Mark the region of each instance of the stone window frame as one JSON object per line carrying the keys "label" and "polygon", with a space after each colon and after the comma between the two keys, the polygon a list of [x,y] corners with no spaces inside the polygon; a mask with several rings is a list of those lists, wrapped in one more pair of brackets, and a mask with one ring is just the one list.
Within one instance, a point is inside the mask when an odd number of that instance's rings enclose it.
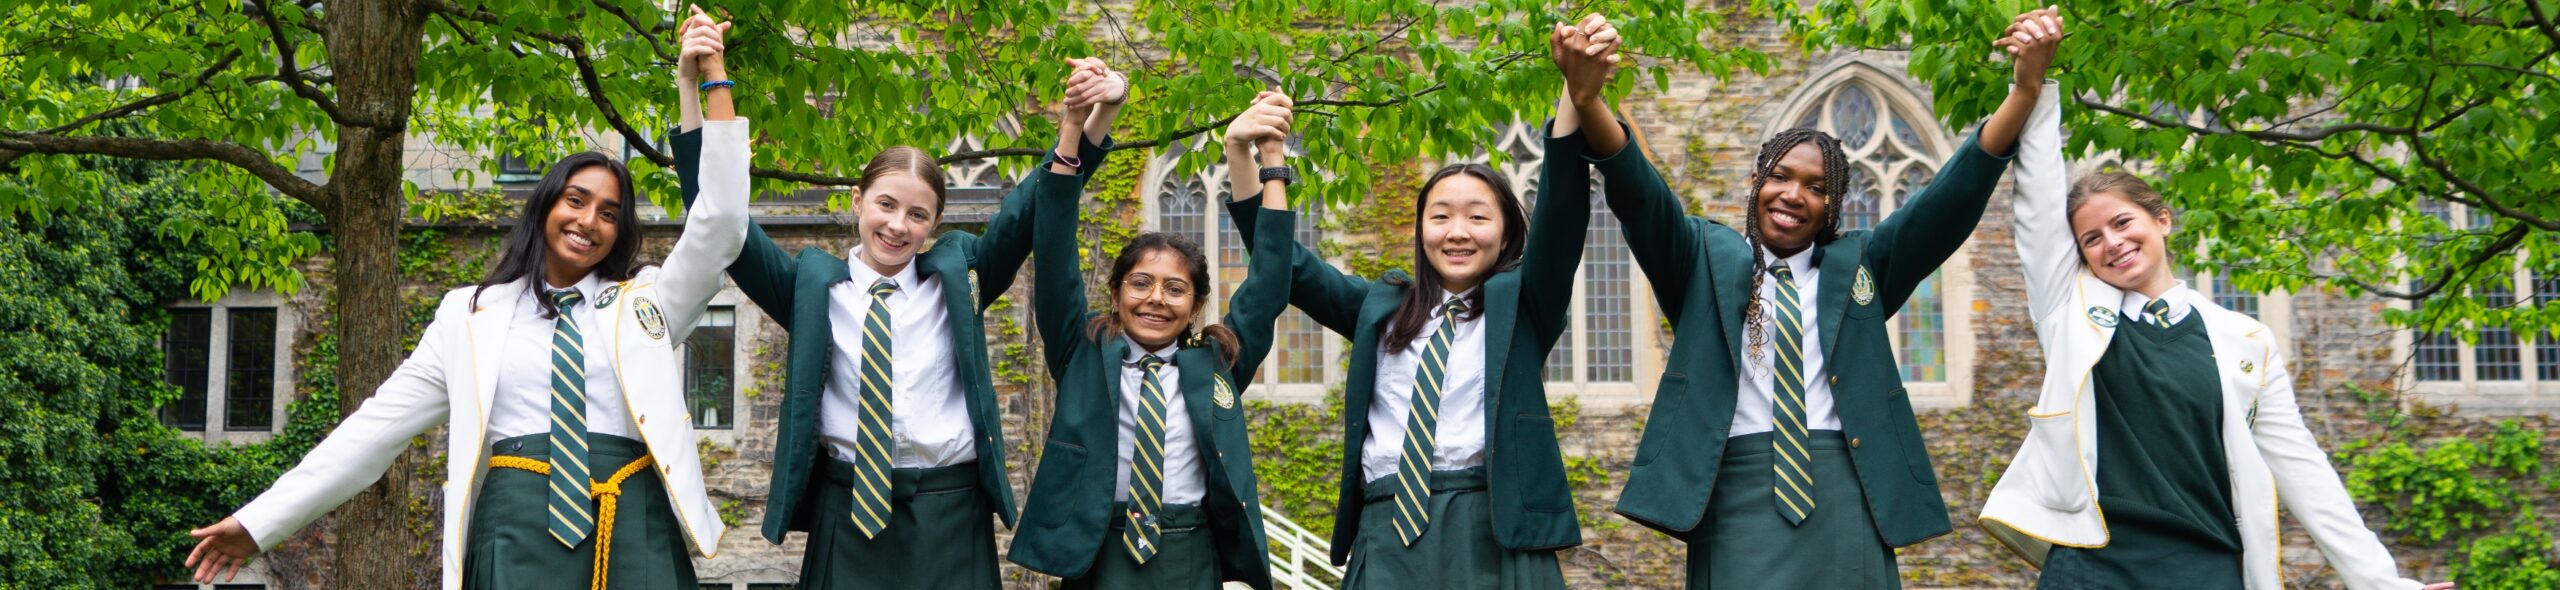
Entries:
{"label": "stone window frame", "polygon": [[[273,291],[261,290],[234,290],[213,302],[188,299],[167,304],[167,309],[202,309],[211,311],[208,352],[204,426],[199,429],[180,429],[181,435],[207,443],[253,444],[266,441],[283,428],[290,403],[299,400],[298,373],[294,364],[294,337],[300,330],[303,319],[291,300]],[[270,421],[265,430],[231,430],[226,422],[229,397],[227,375],[231,366],[230,351],[230,317],[232,309],[265,309],[275,313],[272,371]],[[167,348],[165,332],[158,345]]]}
{"label": "stone window frame", "polygon": [[[756,400],[746,394],[748,388],[757,386],[759,380],[755,372],[757,343],[769,317],[739,290],[727,277],[723,276],[721,289],[716,292],[706,308],[728,307],[733,310],[733,322],[730,394],[732,398],[728,428],[696,428],[695,432],[700,437],[734,449],[749,430],[761,430],[754,422],[753,408]],[[675,347],[679,384],[691,377],[684,373],[688,343],[678,342]],[[782,395],[780,375],[770,382],[771,390],[757,391],[757,397]],[[690,408],[689,398],[683,403]],[[699,417],[688,416],[689,421]]]}
{"label": "stone window frame", "polygon": [[[1855,84],[1876,100],[1877,109],[1909,124],[1908,134],[1920,140],[1911,159],[1934,175],[1961,144],[1961,137],[1949,131],[1933,117],[1928,94],[1921,84],[1870,61],[1877,56],[1851,53],[1822,68],[1791,92],[1760,135],[1770,137],[1811,115],[1822,115],[1835,91]],[[1972,263],[1979,241],[1971,239],[1940,266],[1937,277],[1942,326],[1944,379],[1940,381],[1906,381],[1904,385],[1916,409],[1963,407],[1971,403],[1975,394],[1973,380],[1978,345],[1974,327],[1978,277]],[[1894,321],[1887,323],[1898,359],[1902,353],[1903,319],[1898,311]],[[1878,200],[1877,220],[1888,217],[1899,205]],[[1877,145],[1907,143],[1909,138],[1884,138]],[[1888,169],[1891,181],[1901,181],[1900,174]],[[1897,133],[1890,129],[1879,129],[1879,137]],[[1889,195],[1894,189],[1880,186],[1879,191]]]}
{"label": "stone window frame", "polygon": [[[2560,346],[2551,345],[2560,339],[2550,334],[2512,333],[2518,371],[2517,379],[2481,379],[2479,344],[2455,337],[2450,344],[2455,358],[2455,379],[2438,380],[2421,379],[2422,368],[2417,353],[2421,336],[2417,328],[2392,329],[2392,351],[2395,358],[2406,359],[2406,368],[2395,377],[2401,388],[2430,403],[2460,403],[2467,412],[2520,413],[2549,405],[2548,397],[2560,393]],[[2534,301],[2560,298],[2560,294],[2541,288],[2546,283],[2560,283],[2560,272],[2537,276],[2525,262],[2533,255],[2520,249],[2505,268],[2511,304],[2529,304]],[[2434,202],[2443,208],[2426,214],[2437,214],[2457,231],[2481,222],[2468,206],[2455,203]],[[2395,309],[2412,309],[2408,301],[2394,299],[2388,304]]]}
{"label": "stone window frame", "polygon": [[[1146,231],[1164,231],[1166,217],[1161,205],[1166,188],[1198,184],[1202,197],[1195,240],[1199,243],[1214,277],[1219,284],[1201,309],[1201,322],[1214,322],[1225,313],[1226,300],[1245,274],[1240,260],[1229,260],[1244,249],[1226,244],[1234,234],[1224,203],[1233,197],[1217,132],[1212,130],[1148,157],[1140,181],[1141,227]],[[1322,402],[1334,382],[1348,376],[1338,361],[1349,348],[1348,341],[1330,332],[1292,306],[1275,322],[1275,346],[1252,384],[1245,384],[1247,396],[1284,402]],[[1322,344],[1313,366],[1284,367],[1283,349],[1294,330],[1312,330],[1313,339]],[[1313,249],[1324,234],[1301,228],[1297,237]],[[1310,223],[1322,210],[1300,205],[1301,223]],[[1283,379],[1286,374],[1304,375],[1312,368],[1313,379]],[[1108,261],[1097,260],[1096,265],[1108,265]],[[1185,155],[1194,161],[1184,165]]]}

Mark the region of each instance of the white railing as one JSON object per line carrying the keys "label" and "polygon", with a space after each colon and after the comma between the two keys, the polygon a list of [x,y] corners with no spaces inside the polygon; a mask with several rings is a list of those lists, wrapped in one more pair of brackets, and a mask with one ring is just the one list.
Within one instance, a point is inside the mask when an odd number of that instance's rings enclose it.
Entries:
{"label": "white railing", "polygon": [[1271,552],[1269,557],[1275,589],[1300,590],[1332,590],[1338,587],[1344,571],[1330,562],[1330,540],[1319,536],[1299,525],[1282,512],[1264,504],[1261,509]]}

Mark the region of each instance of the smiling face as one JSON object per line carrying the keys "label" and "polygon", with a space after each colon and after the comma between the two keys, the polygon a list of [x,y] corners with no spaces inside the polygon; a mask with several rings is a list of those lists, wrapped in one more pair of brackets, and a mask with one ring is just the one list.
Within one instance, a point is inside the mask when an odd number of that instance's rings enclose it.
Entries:
{"label": "smiling face", "polygon": [[1159,349],[1171,344],[1190,329],[1204,293],[1192,274],[1193,266],[1177,251],[1164,247],[1146,247],[1116,282],[1114,312],[1120,327],[1132,340],[1148,350]]}
{"label": "smiling face", "polygon": [[1457,174],[1440,179],[1425,195],[1417,225],[1420,252],[1439,275],[1442,287],[1450,293],[1462,292],[1482,283],[1492,272],[1503,249],[1507,221],[1494,187],[1473,175]]}
{"label": "smiling face", "polygon": [[605,166],[588,166],[571,174],[565,187],[545,217],[543,235],[547,250],[546,279],[556,287],[565,287],[584,277],[606,258],[617,241],[624,204],[622,200],[623,188],[615,174]]}
{"label": "smiling face", "polygon": [[1834,179],[1825,178],[1824,161],[1817,142],[1807,141],[1795,145],[1785,152],[1761,179],[1756,200],[1761,213],[1756,221],[1764,244],[1774,253],[1781,256],[1791,255],[1815,244],[1822,232],[1831,230],[1823,222],[1829,218],[1830,197]]}
{"label": "smiling face", "polygon": [[2083,261],[2093,274],[2109,285],[2155,296],[2173,283],[2165,240],[2172,227],[2172,217],[2166,213],[2147,210],[2122,193],[2109,191],[2087,193],[2070,212],[2072,230]]}
{"label": "smiling face", "polygon": [[863,262],[881,275],[895,275],[909,263],[938,226],[940,216],[939,197],[925,181],[912,174],[892,173],[871,181],[856,197],[858,237],[864,245],[859,255]]}

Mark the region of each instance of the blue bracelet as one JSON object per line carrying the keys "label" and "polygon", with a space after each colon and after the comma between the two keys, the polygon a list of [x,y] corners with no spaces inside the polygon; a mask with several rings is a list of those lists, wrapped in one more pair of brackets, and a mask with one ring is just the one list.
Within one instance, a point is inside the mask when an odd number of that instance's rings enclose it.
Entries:
{"label": "blue bracelet", "polygon": [[736,86],[733,80],[720,80],[701,83],[698,90],[702,92],[707,92],[717,88],[730,88]]}

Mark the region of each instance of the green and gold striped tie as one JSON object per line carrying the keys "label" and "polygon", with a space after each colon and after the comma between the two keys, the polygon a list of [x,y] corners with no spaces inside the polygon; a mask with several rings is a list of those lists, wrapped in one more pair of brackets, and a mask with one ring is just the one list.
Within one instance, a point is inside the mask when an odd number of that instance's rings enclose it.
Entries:
{"label": "green and gold striped tie", "polygon": [[2164,299],[2153,299],[2144,306],[2145,312],[2149,314],[2151,319],[2155,326],[2165,328],[2170,327],[2169,314],[2170,310],[2169,305]]}
{"label": "green and gold striped tie", "polygon": [[583,342],[580,329],[571,313],[584,299],[574,288],[547,291],[556,304],[557,311],[551,349],[551,431],[548,437],[549,532],[565,546],[575,548],[593,531],[595,520],[592,507],[586,413],[587,405]]}
{"label": "green and gold striped tie", "polygon": [[894,443],[891,437],[892,411],[892,317],[887,307],[886,297],[897,290],[896,283],[882,278],[869,288],[871,299],[864,324],[863,352],[858,419],[857,453],[853,462],[857,484],[853,489],[855,510],[849,515],[865,538],[875,538],[888,524],[893,508],[889,500],[893,488],[889,475],[892,464],[890,449]]}
{"label": "green and gold striped tie", "polygon": [[1126,522],[1122,539],[1126,548],[1137,563],[1144,564],[1159,551],[1162,532],[1161,518],[1163,481],[1162,475],[1165,459],[1167,404],[1159,369],[1167,362],[1150,354],[1140,361],[1143,378],[1142,403],[1137,416],[1138,426],[1132,462]]}
{"label": "green and gold striped tie", "polygon": [[1431,464],[1436,452],[1436,427],[1450,352],[1457,329],[1457,315],[1465,309],[1465,302],[1452,298],[1441,306],[1442,318],[1422,357],[1411,400],[1396,480],[1399,487],[1396,497],[1397,512],[1394,520],[1403,543],[1409,547],[1425,532],[1431,522],[1427,502],[1432,493],[1430,488]]}
{"label": "green and gold striped tie", "polygon": [[1790,525],[1800,525],[1816,508],[1810,493],[1814,484],[1809,470],[1812,460],[1805,444],[1809,435],[1801,349],[1803,337],[1799,294],[1793,282],[1791,269],[1781,263],[1769,269],[1776,279],[1775,345],[1773,447],[1780,460],[1773,464],[1777,482],[1774,486],[1777,510]]}

